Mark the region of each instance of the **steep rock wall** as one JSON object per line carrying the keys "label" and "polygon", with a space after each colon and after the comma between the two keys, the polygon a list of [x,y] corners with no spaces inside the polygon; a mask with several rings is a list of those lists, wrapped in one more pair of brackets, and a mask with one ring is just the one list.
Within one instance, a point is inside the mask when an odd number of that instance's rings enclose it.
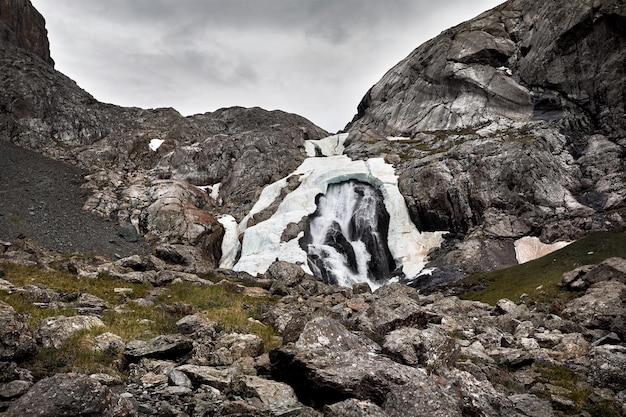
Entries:
{"label": "steep rock wall", "polygon": [[33,7],[29,0],[0,0],[0,39],[14,43],[17,46],[25,49],[35,54],[48,64],[53,66],[54,62],[50,56],[49,45],[44,17]]}
{"label": "steep rock wall", "polygon": [[545,242],[576,239],[591,230],[608,229],[624,224],[626,155],[625,81],[626,61],[626,9],[622,1],[606,0],[571,4],[562,0],[551,2],[511,0],[445,32],[419,47],[387,73],[365,96],[349,129],[346,153],[355,158],[381,156],[394,163],[400,176],[399,187],[406,199],[412,218],[421,230],[450,230],[458,240],[453,258],[469,263],[470,268],[489,269],[515,262],[512,240],[528,235],[541,237]]}

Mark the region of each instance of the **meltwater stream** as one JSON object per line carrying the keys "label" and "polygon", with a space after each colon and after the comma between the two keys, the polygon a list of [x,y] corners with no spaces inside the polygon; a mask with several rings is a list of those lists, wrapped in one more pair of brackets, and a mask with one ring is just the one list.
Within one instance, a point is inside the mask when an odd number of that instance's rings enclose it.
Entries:
{"label": "meltwater stream", "polygon": [[307,253],[308,263],[314,275],[326,283],[347,286],[360,282],[373,282],[382,283],[388,280],[395,268],[395,263],[388,247],[387,242],[389,223],[389,215],[386,210],[381,192],[371,185],[363,182],[352,180],[329,186],[325,195],[320,195],[317,202],[317,210],[309,218],[308,228],[300,243]]}

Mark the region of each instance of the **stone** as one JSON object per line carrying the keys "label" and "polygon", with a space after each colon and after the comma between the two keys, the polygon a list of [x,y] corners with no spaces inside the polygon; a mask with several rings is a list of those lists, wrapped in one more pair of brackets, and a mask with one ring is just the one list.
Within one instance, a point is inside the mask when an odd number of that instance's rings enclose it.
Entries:
{"label": "stone", "polygon": [[167,374],[168,380],[172,385],[180,387],[192,388],[192,383],[185,373],[177,369],[173,369]]}
{"label": "stone", "polygon": [[125,344],[123,339],[119,336],[110,332],[106,332],[100,335],[99,335],[94,338],[94,351],[101,352],[122,352],[125,348]]}
{"label": "stone", "polygon": [[223,390],[229,387],[232,379],[232,377],[228,370],[219,369],[214,367],[185,364],[187,365],[182,365],[176,368],[176,370],[184,372],[194,383],[207,385],[215,388],[219,390]]}
{"label": "stone", "polygon": [[16,380],[5,383],[0,383],[0,400],[8,400],[19,397],[26,393],[32,385],[29,381],[20,380]]}
{"label": "stone", "polygon": [[219,324],[199,313],[191,315],[187,315],[176,322],[176,326],[180,329],[180,331],[186,334],[191,334],[206,341],[213,339],[216,333],[215,327]]}
{"label": "stone", "polygon": [[137,360],[144,357],[151,358],[176,358],[185,355],[192,351],[193,345],[192,340],[180,334],[172,334],[168,335],[162,335],[147,341],[139,340],[133,340],[127,343],[124,351],[124,355],[131,360]]}
{"label": "stone", "polygon": [[57,349],[61,347],[65,342],[69,338],[75,333],[87,329],[91,329],[97,327],[105,327],[104,322],[99,318],[91,316],[74,316],[70,317],[62,316],[58,316],[45,319],[41,322],[35,333],[36,337],[37,343],[47,348],[53,347]]}
{"label": "stone", "polygon": [[43,379],[35,384],[28,392],[12,403],[4,415],[8,417],[39,416],[46,417],[69,416],[83,416],[106,415],[113,405],[113,395],[109,388],[84,375],[69,373],[71,374],[59,374]]}
{"label": "stone", "polygon": [[364,417],[387,417],[387,414],[377,405],[365,400],[347,399],[347,400],[324,406],[324,417],[341,417],[345,416]]}
{"label": "stone", "polygon": [[229,351],[233,359],[236,360],[243,357],[256,357],[262,354],[264,350],[264,342],[259,336],[252,334],[245,334],[231,333],[222,336],[216,340],[215,347],[216,349],[225,348]]}
{"label": "stone", "polygon": [[460,346],[442,330],[436,327],[430,327],[424,330],[409,328],[403,328],[392,331],[385,336],[383,346],[383,352],[401,363],[412,366],[416,366],[420,365],[431,369],[435,369],[453,366],[460,354]]}
{"label": "stone", "polygon": [[9,305],[0,300],[0,322],[2,322],[2,326],[0,326],[0,361],[10,361],[20,359],[28,356],[34,353],[36,348],[35,337],[26,324],[21,321],[17,312]]}
{"label": "stone", "polygon": [[624,299],[626,299],[626,284],[616,281],[605,281],[596,283],[589,287],[584,296],[575,299],[569,302],[566,307],[562,312],[563,317],[570,319],[586,327],[599,328],[609,330],[614,319],[622,314],[623,310],[622,304]]}
{"label": "stone", "polygon": [[259,399],[262,404],[261,409],[269,411],[270,415],[280,416],[295,412],[302,408],[293,390],[289,385],[279,382],[269,380],[255,376],[244,376],[232,382],[230,389],[233,393],[244,398],[252,398]]}
{"label": "stone", "polygon": [[513,403],[516,410],[529,417],[552,417],[554,414],[552,407],[549,401],[542,400],[531,394],[519,394],[510,396],[509,398]]}
{"label": "stone", "polygon": [[101,316],[104,311],[109,307],[105,301],[100,298],[90,294],[81,294],[78,298],[76,305],[77,312],[81,315],[92,315]]}
{"label": "stone", "polygon": [[591,348],[591,363],[588,370],[590,380],[596,385],[600,387],[609,388],[618,391],[623,390],[626,385],[626,376],[624,372],[626,368],[626,347],[619,345],[603,345]]}
{"label": "stone", "polygon": [[379,299],[371,303],[369,307],[355,318],[355,323],[358,328],[375,339],[381,339],[389,332],[401,327],[409,327],[424,328],[429,323],[435,323],[441,320],[439,316],[426,310],[415,300],[405,295],[395,294],[393,296],[385,297]]}

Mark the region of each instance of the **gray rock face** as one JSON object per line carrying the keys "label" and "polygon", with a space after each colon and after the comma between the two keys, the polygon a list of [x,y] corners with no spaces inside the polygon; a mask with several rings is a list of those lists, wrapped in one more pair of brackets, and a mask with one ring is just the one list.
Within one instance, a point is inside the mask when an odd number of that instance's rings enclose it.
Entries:
{"label": "gray rock face", "polygon": [[58,374],[49,378],[44,379],[35,384],[27,393],[14,402],[4,415],[8,417],[38,416],[47,417],[72,416],[88,416],[105,415],[111,406],[113,396],[111,391],[105,386],[87,376],[78,374]]}
{"label": "gray rock face", "polygon": [[467,22],[448,30],[418,48],[392,69],[366,94],[349,129],[347,154],[359,158],[381,156],[395,164],[400,177],[399,187],[407,202],[413,220],[421,230],[449,230],[465,238],[443,262],[461,264],[465,270],[487,270],[515,263],[510,242],[525,235],[539,236],[544,241],[580,239],[588,230],[608,230],[625,222],[622,214],[626,193],[623,158],[626,133],[623,90],[626,52],[626,37],[620,28],[626,21],[625,5],[608,0],[571,6],[563,0],[542,4],[525,0],[511,0]]}

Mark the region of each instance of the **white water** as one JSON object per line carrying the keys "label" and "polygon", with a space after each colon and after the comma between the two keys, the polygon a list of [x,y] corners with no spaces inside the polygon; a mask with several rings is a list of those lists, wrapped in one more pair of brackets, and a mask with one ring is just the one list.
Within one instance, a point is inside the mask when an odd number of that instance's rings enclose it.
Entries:
{"label": "white water", "polygon": [[[233,220],[219,221],[225,226],[229,239],[224,239],[222,246],[223,257],[219,267],[248,272],[252,275],[263,274],[275,260],[279,260],[297,264],[307,273],[313,272],[308,265],[307,254],[301,247],[299,242],[304,236],[304,232],[300,232],[297,237],[285,242],[280,239],[289,223],[299,223],[303,217],[312,215],[318,208],[315,201],[318,195],[327,193],[329,185],[355,180],[370,184],[382,194],[384,206],[389,215],[387,243],[396,268],[408,278],[418,277],[427,262],[427,252],[441,244],[444,232],[420,233],[410,219],[404,198],[399,191],[394,169],[381,158],[354,161],[344,155],[336,155],[342,151],[347,134],[341,134],[317,141],[308,141],[306,146],[308,155],[322,153],[326,157],[308,157],[290,176],[298,176],[300,186],[285,196],[272,217],[251,227],[247,227],[249,217],[269,206],[279,197],[286,183],[286,177],[266,187],[250,212],[236,228]],[[355,282],[368,282],[373,289],[379,287],[381,282],[373,282],[365,275],[359,274],[346,276],[343,286]],[[353,242],[359,266],[367,264],[369,255],[360,245],[366,246],[361,242]],[[340,257],[328,256],[325,262],[336,265],[339,270],[345,269],[345,263]],[[244,234],[240,248],[238,239],[232,237]]]}
{"label": "white water", "polygon": [[316,276],[328,281],[344,286],[350,286],[359,282],[385,281],[389,279],[393,268],[388,266],[391,262],[387,243],[383,237],[387,224],[379,225],[379,218],[382,207],[381,197],[371,185],[351,181],[328,187],[327,193],[319,198],[318,209],[310,222],[309,237],[310,241],[306,248],[310,260],[315,259],[309,263]]}

